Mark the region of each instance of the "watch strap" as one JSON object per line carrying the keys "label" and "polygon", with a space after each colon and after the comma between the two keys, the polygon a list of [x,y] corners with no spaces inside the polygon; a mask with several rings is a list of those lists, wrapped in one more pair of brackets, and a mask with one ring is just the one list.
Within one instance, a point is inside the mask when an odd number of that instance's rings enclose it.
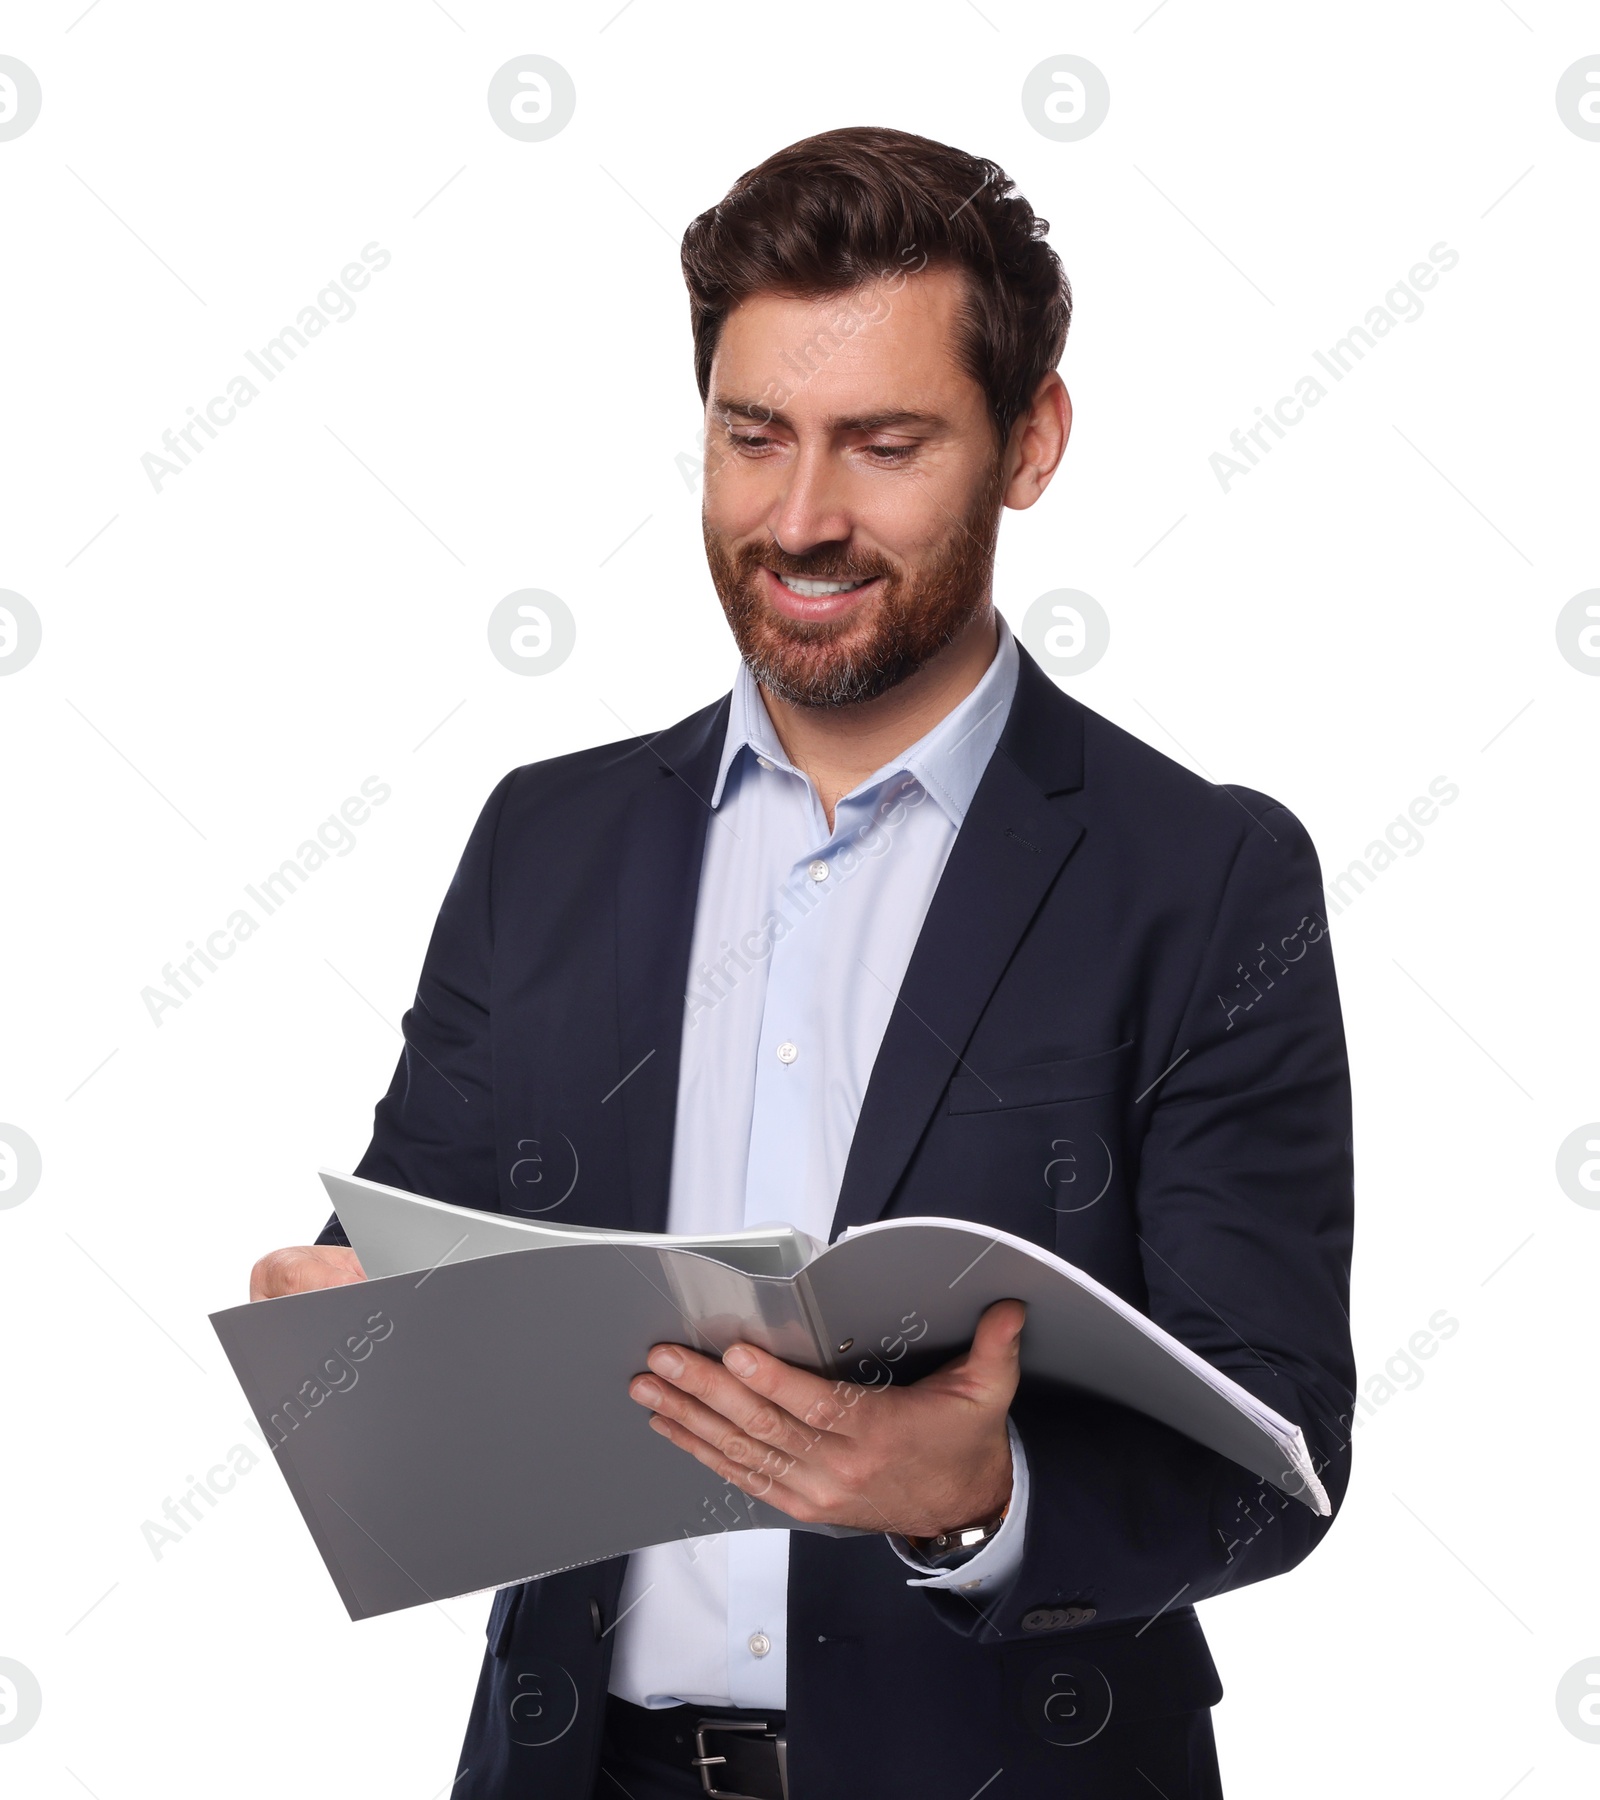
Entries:
{"label": "watch strap", "polygon": [[918,1560],[934,1568],[955,1567],[975,1555],[997,1535],[1010,1510],[1009,1500],[998,1514],[987,1520],[928,1537],[916,1537],[900,1534],[901,1540]]}

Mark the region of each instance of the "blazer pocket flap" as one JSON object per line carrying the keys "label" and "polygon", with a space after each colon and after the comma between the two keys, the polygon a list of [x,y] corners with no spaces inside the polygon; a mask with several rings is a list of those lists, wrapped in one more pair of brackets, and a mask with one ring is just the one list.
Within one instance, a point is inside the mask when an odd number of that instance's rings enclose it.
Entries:
{"label": "blazer pocket flap", "polygon": [[1063,1060],[1025,1065],[988,1074],[966,1072],[957,1074],[949,1085],[948,1113],[959,1114],[1043,1105],[1064,1101],[1086,1099],[1115,1092],[1120,1085],[1133,1047],[1131,1041],[1104,1051]]}

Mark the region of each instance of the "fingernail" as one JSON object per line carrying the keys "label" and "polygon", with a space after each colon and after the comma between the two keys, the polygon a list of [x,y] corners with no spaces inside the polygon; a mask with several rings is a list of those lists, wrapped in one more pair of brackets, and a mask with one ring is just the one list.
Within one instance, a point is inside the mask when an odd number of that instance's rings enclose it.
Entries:
{"label": "fingernail", "polygon": [[649,1367],[657,1373],[669,1378],[675,1378],[683,1373],[684,1365],[683,1360],[679,1353],[670,1347],[663,1346],[652,1350],[647,1359]]}
{"label": "fingernail", "polygon": [[651,1429],[661,1435],[670,1436],[670,1428],[666,1421],[657,1414],[650,1419],[649,1424]]}
{"label": "fingernail", "polygon": [[741,1377],[749,1377],[755,1373],[758,1367],[757,1358],[743,1345],[733,1345],[725,1353],[723,1359],[726,1366]]}
{"label": "fingernail", "polygon": [[662,1391],[651,1381],[642,1378],[635,1381],[630,1388],[630,1396],[642,1404],[654,1407],[659,1404],[662,1398]]}

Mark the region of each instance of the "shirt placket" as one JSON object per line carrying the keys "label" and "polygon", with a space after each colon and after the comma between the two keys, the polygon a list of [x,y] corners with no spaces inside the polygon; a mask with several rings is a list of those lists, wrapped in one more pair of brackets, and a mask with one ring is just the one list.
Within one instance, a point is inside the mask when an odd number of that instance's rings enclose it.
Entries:
{"label": "shirt placket", "polygon": [[[817,994],[827,949],[825,909],[835,837],[795,857],[772,909],[785,923],[771,947],[764,1009],[756,1052],[756,1075],[747,1169],[744,1218],[747,1226],[781,1220],[813,1232],[827,1197],[817,1191],[812,1127],[825,1074],[825,1054]],[[797,808],[795,844],[814,844],[826,829],[811,784],[796,772],[783,771],[784,778],[804,784],[804,810]]]}

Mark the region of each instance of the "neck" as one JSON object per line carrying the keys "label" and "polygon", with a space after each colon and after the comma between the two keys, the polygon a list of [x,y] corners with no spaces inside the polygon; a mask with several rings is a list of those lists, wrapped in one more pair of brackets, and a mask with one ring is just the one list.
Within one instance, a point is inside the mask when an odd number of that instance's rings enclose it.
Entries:
{"label": "neck", "polygon": [[837,802],[867,776],[919,740],[974,690],[989,666],[998,646],[998,627],[992,606],[986,606],[949,644],[919,670],[883,694],[866,701],[835,707],[804,707],[784,701],[763,687],[762,696],[785,755],[815,784],[831,831]]}

